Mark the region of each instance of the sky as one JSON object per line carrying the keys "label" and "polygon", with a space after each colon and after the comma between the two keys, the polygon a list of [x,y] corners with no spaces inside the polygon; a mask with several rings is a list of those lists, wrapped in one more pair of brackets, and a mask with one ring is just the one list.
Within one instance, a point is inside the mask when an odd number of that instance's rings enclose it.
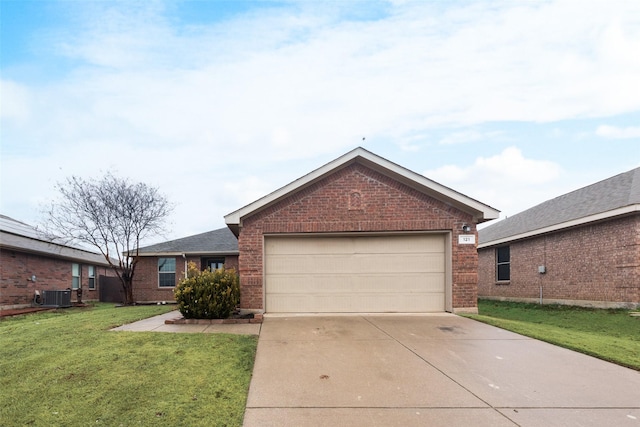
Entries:
{"label": "sky", "polygon": [[143,243],[150,244],[225,227],[224,216],[360,146],[382,157],[501,211],[502,219],[557,196],[640,166],[640,1],[355,1],[148,1],[0,0],[0,213],[32,225],[45,223],[44,208],[58,197],[54,187],[70,176],[98,178],[107,173],[159,188],[175,207],[163,234]]}

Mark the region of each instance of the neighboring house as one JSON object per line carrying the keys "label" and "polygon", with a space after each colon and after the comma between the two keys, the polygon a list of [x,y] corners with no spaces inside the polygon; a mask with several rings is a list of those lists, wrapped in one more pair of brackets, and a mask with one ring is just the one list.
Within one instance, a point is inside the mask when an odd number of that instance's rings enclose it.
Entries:
{"label": "neighboring house", "polygon": [[638,307],[640,303],[640,167],[550,200],[479,231],[479,296],[484,298],[603,307]]}
{"label": "neighboring house", "polygon": [[[11,309],[29,306],[33,302],[36,291],[73,289],[81,287],[83,291],[82,300],[99,300],[100,276],[113,276],[113,273],[102,255],[84,249],[53,243],[41,235],[35,228],[0,214],[0,309]],[[76,299],[77,293],[72,291],[72,300]]]}
{"label": "neighboring house", "polygon": [[133,285],[133,294],[135,302],[148,302],[175,301],[173,291],[178,281],[186,276],[187,262],[193,262],[202,270],[206,268],[216,269],[221,267],[238,269],[238,242],[236,237],[226,226],[225,228],[140,248],[138,254],[138,263],[135,271]]}
{"label": "neighboring house", "polygon": [[274,192],[226,216],[224,220],[238,238],[241,308],[248,311],[273,313],[358,312],[374,313],[389,312],[446,312],[477,311],[477,275],[476,224],[499,217],[499,211],[376,155],[362,148],[357,148]]}

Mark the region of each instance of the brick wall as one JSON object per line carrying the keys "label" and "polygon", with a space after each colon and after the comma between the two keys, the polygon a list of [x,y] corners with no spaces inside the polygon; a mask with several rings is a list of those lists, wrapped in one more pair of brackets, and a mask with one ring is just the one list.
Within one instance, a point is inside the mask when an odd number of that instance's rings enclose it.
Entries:
{"label": "brick wall", "polygon": [[359,164],[354,164],[330,175],[268,208],[244,219],[239,237],[241,292],[241,309],[263,310],[263,235],[271,233],[373,232],[403,231],[452,231],[452,302],[454,309],[474,309],[477,305],[477,253],[475,245],[457,245],[458,239],[463,224],[470,224],[475,234],[475,226],[470,215],[426,195]]}
{"label": "brick wall", "polygon": [[[27,306],[32,303],[35,291],[68,289],[72,287],[72,267],[73,261],[2,248],[0,252],[0,307],[6,309]],[[81,265],[81,280],[83,292],[82,301],[99,300],[99,276],[114,276],[113,272],[109,267],[101,266],[95,266],[96,289],[90,290],[88,286],[88,264],[77,263]],[[72,292],[72,301],[76,301],[76,292]],[[33,275],[37,276],[35,282],[29,280]]]}
{"label": "brick wall", "polygon": [[[136,302],[176,301],[173,292],[174,288],[162,287],[158,287],[158,257],[140,257],[134,276],[133,289],[133,295]],[[176,259],[176,285],[185,275],[185,259],[181,256],[168,256]],[[223,258],[225,258],[225,267],[238,269],[238,255],[228,255]],[[201,266],[201,255],[195,256],[187,256],[186,262],[194,262],[197,266]]]}
{"label": "brick wall", "polygon": [[[484,297],[539,301],[542,286],[543,301],[598,306],[637,306],[640,302],[640,214],[579,227],[532,238],[510,244],[511,268],[511,281],[507,284],[495,284],[495,248],[484,248],[479,250],[479,296]],[[546,266],[546,274],[538,274],[538,266]]]}

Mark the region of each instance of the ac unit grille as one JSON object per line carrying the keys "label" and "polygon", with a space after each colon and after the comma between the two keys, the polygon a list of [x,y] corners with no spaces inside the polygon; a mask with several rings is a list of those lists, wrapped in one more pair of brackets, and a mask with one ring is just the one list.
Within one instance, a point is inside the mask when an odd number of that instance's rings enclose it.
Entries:
{"label": "ac unit grille", "polygon": [[71,290],[46,290],[42,292],[42,306],[53,307],[71,307]]}

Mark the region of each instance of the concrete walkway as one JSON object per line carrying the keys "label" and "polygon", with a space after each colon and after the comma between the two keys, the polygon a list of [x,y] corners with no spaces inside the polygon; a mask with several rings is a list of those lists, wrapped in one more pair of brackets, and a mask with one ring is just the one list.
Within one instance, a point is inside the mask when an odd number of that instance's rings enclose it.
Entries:
{"label": "concrete walkway", "polygon": [[173,319],[181,317],[180,311],[173,311],[162,315],[156,316],[112,329],[112,331],[157,332],[188,333],[222,333],[252,335],[260,335],[261,324],[257,323],[237,324],[165,324],[165,320]]}
{"label": "concrete walkway", "polygon": [[445,314],[424,316],[266,317],[263,322],[244,420],[244,427],[265,426],[620,426],[640,426],[640,372],[622,367],[465,318]]}

